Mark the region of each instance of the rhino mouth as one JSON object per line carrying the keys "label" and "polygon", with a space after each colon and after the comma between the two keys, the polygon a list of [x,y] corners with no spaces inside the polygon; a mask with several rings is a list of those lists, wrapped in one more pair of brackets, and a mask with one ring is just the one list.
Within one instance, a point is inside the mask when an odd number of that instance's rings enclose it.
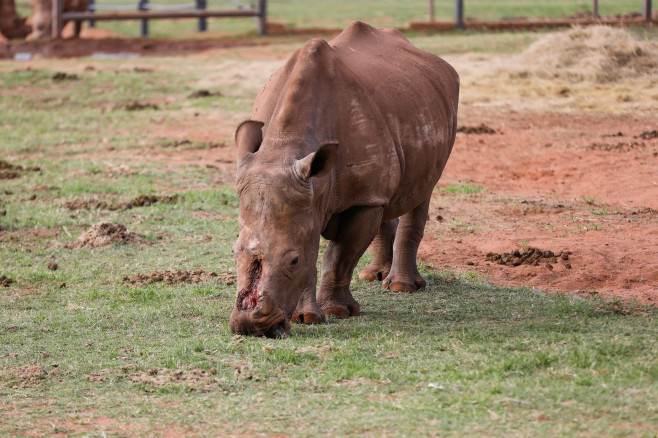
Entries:
{"label": "rhino mouth", "polygon": [[291,329],[289,319],[279,307],[268,297],[263,294],[261,289],[262,263],[256,259],[250,266],[248,284],[237,293],[236,304],[230,319],[230,327],[232,332],[247,335],[265,336],[271,338],[277,338],[286,337]]}

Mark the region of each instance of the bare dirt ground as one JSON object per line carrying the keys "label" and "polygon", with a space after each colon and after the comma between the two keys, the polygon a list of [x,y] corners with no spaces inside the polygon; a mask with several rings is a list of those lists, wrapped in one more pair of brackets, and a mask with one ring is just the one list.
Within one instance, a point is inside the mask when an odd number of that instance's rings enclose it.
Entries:
{"label": "bare dirt ground", "polygon": [[[469,54],[447,57],[462,77],[459,125],[467,128],[458,133],[454,150],[435,193],[419,255],[421,261],[438,269],[470,273],[495,284],[533,287],[545,291],[611,296],[648,303],[658,304],[658,145],[656,116],[658,75],[656,45],[639,47],[631,38],[620,47],[621,36],[603,28],[585,36],[578,28],[564,41],[549,36],[519,55]],[[208,148],[131,149],[130,161],[157,160],[176,168],[191,164],[217,169],[217,184],[233,184],[237,153],[230,143]],[[281,63],[286,54],[267,54],[268,49],[253,47],[244,61],[223,61],[198,86],[202,88],[220,84],[257,89]],[[216,111],[175,126],[155,126],[148,137],[184,141],[214,142],[219,138],[231,138],[234,127],[249,115]],[[554,252],[554,257],[543,257],[530,264],[516,263],[514,254],[508,264],[498,264],[495,256],[518,250],[518,255],[531,248]],[[569,56],[565,62],[553,66],[558,55],[549,53],[553,45]],[[107,151],[106,157],[118,158],[119,152]],[[193,57],[213,57],[211,50]],[[584,60],[578,65],[569,60]]]}
{"label": "bare dirt ground", "polygon": [[[483,123],[495,130],[495,134],[458,134],[456,144],[439,186],[450,184],[470,184],[486,188],[485,192],[471,195],[438,191],[435,195],[420,252],[420,259],[436,267],[480,273],[493,283],[533,287],[543,290],[576,293],[597,293],[658,304],[658,138],[642,139],[639,134],[655,130],[657,123],[653,114],[565,114],[465,107],[461,113],[461,123],[474,126]],[[487,253],[505,253],[530,247],[558,253],[569,250],[568,261],[560,259],[531,265],[508,266],[487,260]]]}
{"label": "bare dirt ground", "polygon": [[[419,254],[420,260],[436,268],[477,273],[494,284],[534,287],[546,291],[612,296],[658,304],[658,139],[651,133],[658,128],[654,115],[649,113],[559,113],[466,105],[460,111],[460,126],[469,127],[488,126],[495,134],[458,132],[453,152],[435,193]],[[217,168],[217,183],[232,184],[236,157],[234,148],[228,146],[214,149],[160,150],[157,157],[178,165],[194,163],[200,166]],[[567,260],[543,261],[537,265],[503,265],[487,260],[487,253],[504,253],[531,247],[554,252],[570,252]],[[484,188],[480,193],[452,193],[444,188],[470,186]],[[178,135],[195,139],[201,126],[196,126],[187,132],[178,131]]]}

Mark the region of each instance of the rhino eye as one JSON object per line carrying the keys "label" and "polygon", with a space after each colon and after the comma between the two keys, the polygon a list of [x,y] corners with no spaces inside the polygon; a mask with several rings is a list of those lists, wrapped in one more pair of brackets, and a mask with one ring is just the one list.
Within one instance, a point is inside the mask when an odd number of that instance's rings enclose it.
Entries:
{"label": "rhino eye", "polygon": [[291,261],[291,265],[296,265],[298,263],[299,259],[299,257],[296,257]]}

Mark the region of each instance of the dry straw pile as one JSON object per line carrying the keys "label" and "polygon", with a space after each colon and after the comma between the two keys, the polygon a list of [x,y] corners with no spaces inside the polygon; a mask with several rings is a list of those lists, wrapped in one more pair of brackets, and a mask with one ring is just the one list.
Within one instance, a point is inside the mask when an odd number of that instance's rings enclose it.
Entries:
{"label": "dry straw pile", "polygon": [[504,105],[518,109],[532,109],[542,111],[578,111],[589,110],[610,112],[627,111],[654,111],[658,101],[658,42],[636,39],[629,30],[604,26],[575,27],[567,31],[547,34],[541,37],[524,51],[518,55],[482,54],[467,54],[450,60],[460,74],[462,80],[461,95],[461,104],[492,105]]}
{"label": "dry straw pile", "polygon": [[543,79],[562,79],[572,82],[588,81],[598,83],[606,83],[643,76],[653,76],[658,74],[658,46],[653,42],[636,40],[627,30],[605,26],[592,26],[590,27],[576,27],[566,32],[549,34],[534,43],[519,56],[520,62],[528,66],[531,73]]}

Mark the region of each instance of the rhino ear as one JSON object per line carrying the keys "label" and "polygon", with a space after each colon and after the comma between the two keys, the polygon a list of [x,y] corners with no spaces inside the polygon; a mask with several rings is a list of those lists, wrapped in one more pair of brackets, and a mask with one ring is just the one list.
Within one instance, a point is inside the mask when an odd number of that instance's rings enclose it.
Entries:
{"label": "rhino ear", "polygon": [[243,155],[249,153],[255,153],[259,148],[262,142],[263,137],[262,130],[264,123],[262,122],[250,120],[244,121],[237,127],[235,135],[235,140],[238,150],[239,155]]}
{"label": "rhino ear", "polygon": [[313,177],[321,177],[326,175],[332,170],[336,163],[337,156],[338,142],[334,141],[330,141],[322,144],[317,151],[311,153],[305,157],[295,162],[295,170],[303,179],[308,180]]}

